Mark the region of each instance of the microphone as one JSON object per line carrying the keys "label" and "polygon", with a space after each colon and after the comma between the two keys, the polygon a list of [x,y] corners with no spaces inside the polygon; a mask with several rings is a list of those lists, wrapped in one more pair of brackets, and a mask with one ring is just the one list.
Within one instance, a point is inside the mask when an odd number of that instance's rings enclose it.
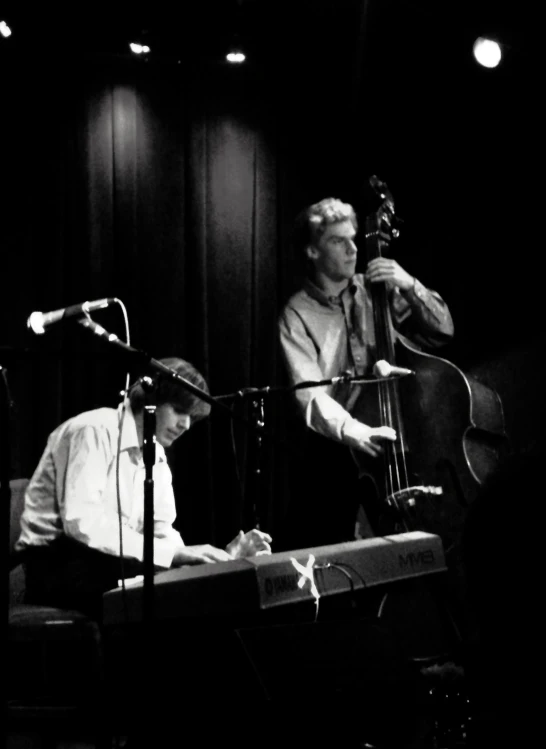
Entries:
{"label": "microphone", "polygon": [[413,370],[401,367],[394,366],[384,360],[378,360],[373,367],[373,373],[375,377],[384,378],[395,376],[399,377],[416,374]]}
{"label": "microphone", "polygon": [[27,327],[37,335],[45,334],[45,328],[62,320],[74,317],[80,317],[96,310],[105,308],[118,301],[116,298],[106,298],[97,300],[85,302],[45,313],[38,311],[32,312],[27,321]]}

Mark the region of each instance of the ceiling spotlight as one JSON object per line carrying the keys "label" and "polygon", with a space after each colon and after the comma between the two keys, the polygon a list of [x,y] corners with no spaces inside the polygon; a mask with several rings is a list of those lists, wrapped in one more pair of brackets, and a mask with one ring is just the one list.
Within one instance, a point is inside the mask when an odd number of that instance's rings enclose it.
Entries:
{"label": "ceiling spotlight", "polygon": [[11,29],[5,21],[0,21],[0,34],[5,38],[9,37],[12,33]]}
{"label": "ceiling spotlight", "polygon": [[484,37],[478,37],[475,41],[473,47],[473,53],[476,60],[482,66],[489,68],[493,68],[497,67],[501,60],[502,54],[500,45],[494,40]]}
{"label": "ceiling spotlight", "polygon": [[240,64],[245,61],[246,56],[243,50],[246,45],[243,42],[244,37],[243,10],[243,0],[231,0],[235,1],[237,6],[231,16],[230,23],[231,28],[230,33],[230,38],[227,47],[226,60],[232,64]]}
{"label": "ceiling spotlight", "polygon": [[226,54],[226,58],[228,62],[233,63],[241,63],[245,61],[246,57],[244,53],[238,49],[233,49]]}
{"label": "ceiling spotlight", "polygon": [[132,52],[136,54],[147,54],[150,52],[150,48],[148,45],[144,45],[137,43],[130,43],[129,45]]}

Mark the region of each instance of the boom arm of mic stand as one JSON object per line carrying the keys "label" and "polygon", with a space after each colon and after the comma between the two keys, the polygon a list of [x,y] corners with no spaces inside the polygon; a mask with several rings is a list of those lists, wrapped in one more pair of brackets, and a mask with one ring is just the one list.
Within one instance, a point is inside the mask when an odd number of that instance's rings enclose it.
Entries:
{"label": "boom arm of mic stand", "polygon": [[137,349],[122,341],[114,334],[107,331],[102,327],[86,316],[77,320],[80,325],[93,333],[139,361],[142,367],[148,366],[156,371],[165,375],[178,382],[195,395],[212,406],[219,407],[232,415],[231,409],[218,401],[212,396],[183,377],[176,372],[159,361],[153,358],[147,353],[141,350]]}
{"label": "boom arm of mic stand", "polygon": [[319,381],[307,381],[299,383],[287,389],[288,392],[300,389],[331,385],[332,384],[344,383],[352,385],[363,384],[376,384],[388,381],[397,380],[402,376],[397,374],[384,377],[376,377],[368,378],[364,376],[356,375],[342,375]]}
{"label": "boom arm of mic stand", "polygon": [[394,379],[393,377],[377,378],[366,378],[362,376],[353,376],[345,374],[331,378],[315,381],[304,381],[292,386],[284,387],[272,387],[268,386],[261,388],[245,388],[232,393],[216,396],[216,400],[224,400],[240,398],[247,398],[254,399],[263,395],[276,394],[284,394],[292,392],[299,389],[321,387],[340,383],[371,384],[387,380]]}
{"label": "boom arm of mic stand", "polygon": [[[189,381],[159,361],[153,358],[147,353],[141,350],[137,349],[122,341],[114,334],[107,331],[88,317],[78,318],[77,322],[83,327],[139,361],[141,367],[149,367],[177,381],[192,393],[218,410],[222,411],[231,418],[243,424],[248,428],[253,428],[252,424],[235,414],[231,407],[221,402],[221,398],[230,396],[212,396]],[[273,439],[265,430],[261,430],[261,435]],[[232,395],[237,397],[241,391]]]}

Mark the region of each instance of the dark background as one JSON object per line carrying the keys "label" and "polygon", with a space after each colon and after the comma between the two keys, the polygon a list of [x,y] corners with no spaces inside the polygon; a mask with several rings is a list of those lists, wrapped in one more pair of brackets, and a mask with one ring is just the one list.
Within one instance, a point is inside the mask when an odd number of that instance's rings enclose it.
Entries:
{"label": "dark background", "polygon": [[[441,354],[500,392],[513,450],[543,448],[543,280],[540,229],[542,119],[535,33],[538,20],[524,3],[381,0],[200,0],[199,4],[153,5],[145,11],[95,4],[88,10],[22,11],[20,3],[3,3],[2,12],[15,33],[0,42],[1,211],[0,364],[6,369],[14,403],[10,457],[13,476],[31,476],[51,429],[73,414],[102,405],[115,405],[124,383],[124,366],[107,346],[76,325],[56,325],[40,338],[25,329],[29,314],[111,295],[123,300],[129,317],[132,345],[156,357],[178,355],[193,362],[205,374],[214,395],[284,382],[276,341],[276,319],[283,303],[300,283],[289,240],[293,218],[303,206],[331,195],[353,203],[362,218],[369,212],[365,188],[372,173],[388,183],[404,226],[393,252],[401,264],[447,300],[455,320],[456,338]],[[179,505],[179,521],[186,541],[225,543],[247,520],[252,497],[251,446],[244,431],[217,412],[170,451]],[[263,465],[266,478],[259,499],[263,526],[275,532],[290,496],[285,470],[290,440],[282,398],[270,395],[266,403],[267,426],[285,445],[264,446]],[[479,68],[470,54],[476,35],[496,34],[506,53],[498,69]],[[119,306],[92,315],[107,330],[126,336]],[[248,56],[244,66],[230,66],[223,57],[236,32]],[[144,60],[131,55],[126,43],[144,30],[153,52]]]}

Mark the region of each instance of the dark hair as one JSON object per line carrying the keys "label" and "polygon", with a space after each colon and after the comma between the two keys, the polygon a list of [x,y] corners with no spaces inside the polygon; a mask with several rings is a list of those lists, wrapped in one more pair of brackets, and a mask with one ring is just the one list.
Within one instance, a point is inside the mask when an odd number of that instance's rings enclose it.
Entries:
{"label": "dark hair", "polygon": [[[158,406],[166,403],[189,415],[194,423],[208,416],[211,409],[210,404],[200,398],[189,390],[180,382],[160,373],[156,373],[152,376],[156,384],[156,402]],[[157,360],[209,395],[208,386],[204,378],[192,364],[182,359],[175,357],[168,357]],[[129,399],[133,413],[139,413],[143,409],[146,398],[142,383],[139,379],[129,390]]]}

